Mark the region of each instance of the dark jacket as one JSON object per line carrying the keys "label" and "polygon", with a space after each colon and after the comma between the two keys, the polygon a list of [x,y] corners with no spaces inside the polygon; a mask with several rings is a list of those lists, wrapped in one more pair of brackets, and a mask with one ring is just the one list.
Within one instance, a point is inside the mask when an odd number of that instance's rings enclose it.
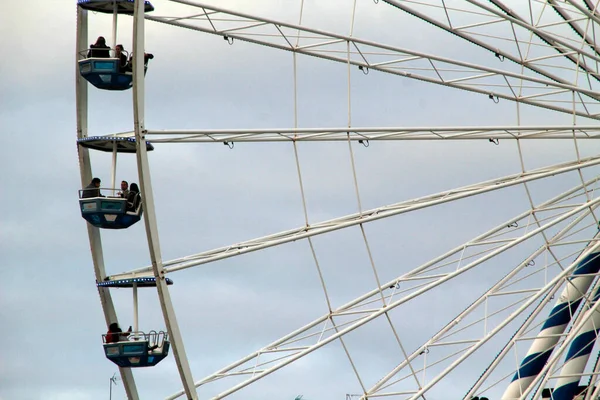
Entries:
{"label": "dark jacket", "polygon": [[124,72],[129,71],[132,69],[128,66],[128,62],[127,55],[123,52],[122,51],[119,57],[120,59],[119,68],[119,72],[123,73]]}
{"label": "dark jacket", "polygon": [[96,187],[93,183],[91,183],[83,190],[82,194],[82,198],[84,198],[103,197],[100,193],[100,189]]}
{"label": "dark jacket", "polygon": [[91,44],[90,46],[91,50],[89,50],[87,56],[88,58],[92,57],[99,58],[110,58],[110,52],[109,54],[110,47],[105,45],[101,45]]}
{"label": "dark jacket", "polygon": [[140,204],[141,202],[141,197],[139,193],[134,191],[130,191],[127,196],[127,200],[126,211],[131,211],[135,212]]}

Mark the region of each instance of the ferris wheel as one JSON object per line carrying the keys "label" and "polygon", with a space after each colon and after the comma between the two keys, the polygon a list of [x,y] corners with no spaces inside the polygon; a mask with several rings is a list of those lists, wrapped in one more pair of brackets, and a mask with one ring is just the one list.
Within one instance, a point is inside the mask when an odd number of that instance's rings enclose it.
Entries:
{"label": "ferris wheel", "polygon": [[[179,384],[167,399],[232,398],[320,398],[319,383],[350,399],[513,399],[600,400],[600,348],[597,344],[600,321],[599,149],[594,140],[600,136],[600,48],[596,45],[600,18],[600,1],[366,0],[294,3],[294,10],[276,3],[216,5],[186,0],[78,0],[77,39],[77,136],[81,176],[80,211],[87,224],[97,288],[109,333],[102,335],[105,358],[117,365],[129,400],[142,398],[139,383],[148,367],[177,375]],[[165,210],[155,206],[155,195],[165,188],[153,189],[148,152],[159,153],[164,146],[214,146],[217,142],[235,150],[242,146],[268,147],[267,165],[259,181],[275,180],[281,166],[272,153],[285,146],[293,175],[268,187],[274,194],[292,185],[297,196],[292,218],[277,216],[287,227],[262,234],[166,260],[159,239],[179,233],[177,229],[163,233],[156,218]],[[221,37],[221,46],[260,50],[261,67],[284,54],[292,84],[278,87],[276,103],[287,97],[294,112],[287,128],[197,129],[155,128],[145,123],[145,75],[152,72],[153,55],[146,52],[145,33],[148,26],[167,27],[203,37]],[[278,336],[261,343],[234,323],[224,328],[230,360],[205,374],[204,355],[190,352],[201,333],[183,329],[175,301],[179,276],[202,275],[200,266],[246,264],[250,260],[275,274],[259,291],[294,280],[316,288],[303,301],[299,287],[293,312],[287,295],[269,299],[271,306],[254,312],[242,296],[236,301],[240,318],[249,309],[257,332],[271,326]],[[88,134],[88,91],[130,91],[133,98],[132,131]],[[121,230],[144,224],[150,267],[137,266],[123,272],[108,271],[101,239]],[[138,288],[157,292],[164,324],[142,332],[138,317]],[[342,104],[345,123],[323,128],[301,117],[306,102],[325,112]],[[133,296],[132,328],[124,333],[111,292],[116,288],[130,288]],[[117,188],[117,156],[135,153],[139,184]],[[112,20],[112,38],[89,45],[88,20],[106,13]],[[306,92],[341,76],[344,97],[336,106],[327,98],[306,98]],[[403,124],[358,126],[356,121],[400,121],[392,115],[401,108],[412,109],[420,107],[427,125],[419,126],[403,117]],[[101,152],[111,153],[111,184],[106,188],[92,173],[92,159]],[[457,116],[427,106],[427,100],[452,110],[472,107],[473,120],[490,120],[491,124],[450,124]],[[133,17],[132,54],[117,45],[117,27],[124,14]],[[328,178],[329,170],[311,166],[332,159],[329,168],[344,171],[350,201],[339,202],[338,175]],[[188,221],[201,222],[208,212],[187,198]],[[393,91],[396,104],[387,104],[382,93],[398,81],[405,85],[403,92]],[[308,381],[306,393],[288,392],[287,386],[296,381]],[[317,67],[331,67],[330,78],[317,79]],[[372,108],[365,111],[354,106],[361,95]],[[234,344],[249,341],[254,350],[244,352]],[[395,163],[402,158],[406,169],[398,170]],[[217,329],[205,316],[206,330]],[[227,74],[210,76],[211,80],[227,79]],[[234,70],[244,70],[243,57]],[[248,201],[242,195],[230,204]],[[328,200],[329,208],[313,204]],[[181,58],[172,67],[187,65]],[[248,230],[263,233],[262,225]],[[421,182],[426,189],[412,190]]]}

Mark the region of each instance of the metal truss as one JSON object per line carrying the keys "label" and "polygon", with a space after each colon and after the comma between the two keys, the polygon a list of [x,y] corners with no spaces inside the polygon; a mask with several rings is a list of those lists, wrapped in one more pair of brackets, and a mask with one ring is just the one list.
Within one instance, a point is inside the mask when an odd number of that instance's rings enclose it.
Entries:
{"label": "metal truss", "polygon": [[[429,207],[509,187],[544,178],[582,169],[600,164],[600,156],[584,159],[510,175],[499,178],[414,199],[330,220],[304,226],[263,237],[164,262],[164,272],[169,273],[232,257],[330,232]],[[125,279],[149,274],[152,270],[151,266],[132,271],[109,276],[111,280]]]}
{"label": "metal truss", "polygon": [[[523,67],[505,70],[432,55],[412,50],[231,11],[186,0],[171,1],[201,11],[173,16],[141,15],[143,3],[138,0],[134,28],[137,59],[134,92],[134,110],[140,180],[144,189],[146,227],[153,266],[109,277],[115,279],[152,274],[159,276],[216,261],[393,216],[589,167],[600,165],[600,156],[588,158],[507,176],[294,229],[169,261],[162,262],[154,213],[144,140],[160,143],[218,142],[227,144],[238,142],[357,141],[366,144],[372,140],[488,140],[497,144],[499,139],[596,139],[600,128],[593,126],[420,127],[211,130],[145,130],[143,113],[143,19],[221,36],[231,44],[238,40],[355,66],[365,73],[373,70],[481,94],[496,102],[503,99],[593,119],[600,119],[600,99],[598,65],[600,58],[595,42],[594,26],[600,21],[590,0],[584,0],[586,8],[573,1],[547,1],[560,20],[543,23],[528,21],[496,0],[490,0],[492,6],[476,0],[463,0],[477,11],[470,14],[481,19],[466,26],[454,26],[450,15],[458,10],[447,6],[448,0],[440,0],[448,22],[419,12],[415,2],[385,1],[492,52],[499,60],[508,59]],[[362,394],[360,398],[389,397],[419,399],[449,373],[513,321],[533,309],[512,341],[525,340],[535,319],[558,288],[568,282],[568,276],[575,266],[566,261],[584,242],[576,236],[578,232],[597,229],[597,221],[591,215],[600,202],[589,195],[598,182],[594,179],[531,209],[460,246],[382,285],[226,367],[194,383],[166,284],[159,285],[158,291],[166,324],[173,339],[173,351],[185,391],[174,394],[170,400],[185,394],[196,399],[195,388],[226,380],[229,388],[215,396],[216,400],[228,396],[334,341],[339,340],[350,358],[342,337],[381,316],[390,319],[390,313],[525,242],[544,239],[541,247],[513,268],[466,309],[411,354],[404,353],[403,361]],[[464,398],[485,392],[496,366],[512,348],[508,344]],[[138,398],[131,372],[122,371],[129,398]],[[450,354],[430,355],[422,368],[414,367],[415,360],[440,348],[449,348]],[[92,253],[100,251],[96,274],[100,281],[105,274],[100,247],[93,242]],[[110,297],[102,299],[107,319],[117,320]],[[488,300],[506,295],[512,299],[508,305],[490,306]],[[506,28],[507,35],[490,34],[486,28]],[[568,37],[559,29],[566,27],[576,32],[578,40]],[[420,380],[417,375],[433,368],[435,376]],[[82,177],[90,175],[88,161],[82,168]],[[551,253],[552,261],[539,263],[541,257]],[[558,351],[558,355],[572,339],[566,337]],[[600,246],[598,239],[591,239],[591,249]],[[434,0],[423,0],[418,3],[426,6]],[[134,136],[133,131],[118,135]],[[481,327],[476,334],[470,328]],[[243,381],[229,384],[241,377]]]}
{"label": "metal truss", "polygon": [[[425,294],[429,291],[477,267],[519,244],[536,237],[543,232],[555,231],[551,240],[513,268],[470,306],[410,355],[404,361],[364,394],[363,398],[395,396],[404,399],[417,399],[521,314],[537,304],[536,309],[541,310],[550,298],[544,295],[551,294],[563,284],[577,264],[560,265],[570,254],[564,255],[563,259],[534,268],[536,259],[553,246],[572,246],[581,249],[581,242],[571,240],[575,230],[586,224],[587,229],[597,230],[597,222],[591,218],[591,209],[600,206],[600,198],[588,201],[586,187],[593,182],[587,182],[501,224],[489,231],[412,270],[315,320],[303,327],[195,383],[198,387],[229,378],[247,378],[212,398],[219,399],[229,395],[361,327],[382,315],[389,317],[391,311]],[[433,361],[428,365],[447,366],[440,374],[420,383],[416,375],[427,368],[416,369],[411,363],[417,358],[442,345],[452,348],[452,354]],[[387,383],[403,369],[410,369],[402,379],[414,378],[417,388],[395,391],[382,391],[399,382]],[[517,300],[508,306],[488,307],[487,300],[495,296],[516,296]],[[600,247],[599,240],[592,240],[589,249]],[[475,335],[469,329],[476,325],[483,326]],[[175,399],[184,393],[178,392],[167,399]],[[492,319],[502,315],[502,320],[494,324]],[[535,276],[536,286],[527,286]],[[477,317],[474,321],[466,318],[472,314]],[[471,336],[456,336],[467,331]],[[549,270],[553,279],[546,277]],[[533,222],[535,214],[539,223]]]}
{"label": "metal truss", "polygon": [[[539,69],[532,73],[528,68],[520,72],[513,72],[437,56],[366,40],[245,14],[186,0],[171,0],[171,2],[185,6],[180,15],[166,16],[145,15],[148,20],[221,36],[231,43],[239,40],[356,66],[364,72],[374,70],[482,94],[495,101],[505,99],[552,110],[596,119],[600,118],[599,96],[595,87],[585,88],[579,85],[579,81],[562,77],[565,73],[565,66],[559,66],[560,74],[545,73],[541,77]],[[584,60],[577,64],[583,66],[600,61],[600,57],[553,34],[551,48],[558,47]],[[518,21],[513,17],[503,15],[498,21],[510,20],[512,25],[519,25],[535,33],[540,29]],[[566,69],[571,79],[574,74],[572,65]],[[550,58],[555,54],[538,57],[538,61]],[[487,11],[493,15],[498,10]],[[544,31],[545,36],[552,34]]]}
{"label": "metal truss", "polygon": [[[360,398],[390,397],[415,400],[420,398],[496,335],[500,333],[510,322],[529,312],[522,324],[502,349],[492,360],[489,366],[463,398],[469,400],[475,396],[490,395],[486,392],[513,375],[519,366],[515,365],[506,372],[506,368],[502,369],[500,378],[489,379],[514,348],[517,342],[532,340],[529,336],[545,319],[539,320],[540,313],[546,308],[560,286],[569,284],[568,274],[563,276],[564,269],[554,268],[567,258],[573,257],[573,252],[557,262],[537,264],[548,249],[561,245],[561,241],[580,223],[591,215],[588,209],[557,233],[552,239],[529,256],[464,310],[381,379]],[[405,390],[412,374],[425,373],[429,368],[435,373],[427,381],[410,391]],[[408,364],[425,355],[424,367],[415,371],[409,371]],[[596,238],[588,242],[588,254],[593,248],[596,252],[600,244],[600,239]],[[549,282],[545,276],[551,270],[562,277]],[[500,297],[509,297],[510,301],[493,303],[492,299]],[[558,354],[567,343],[563,342],[556,346]],[[594,227],[598,224],[591,218],[589,227]],[[567,269],[570,273],[576,263],[572,263]],[[581,250],[575,250],[575,254]]]}
{"label": "metal truss", "polygon": [[[547,5],[543,2],[530,0],[521,3],[529,14],[523,18],[518,12],[497,0],[486,1],[470,0],[461,2],[438,0],[427,0],[418,2],[402,0],[381,0],[386,3],[413,15],[491,52],[502,61],[509,60],[551,79],[561,82],[576,82],[575,74],[567,78],[560,73],[560,69],[574,70],[579,68],[582,74],[598,82],[598,48],[595,44],[595,27],[594,15],[587,9],[576,1],[560,2],[549,0]],[[461,23],[461,17],[468,15],[469,24]],[[576,35],[566,35],[572,32]]]}
{"label": "metal truss", "polygon": [[[405,355],[403,361],[362,394],[360,398],[393,397],[404,400],[421,398],[440,381],[510,324],[530,312],[515,335],[464,397],[483,394],[503,378],[494,376],[497,367],[517,341],[525,340],[553,294],[565,283],[576,264],[567,261],[585,242],[577,237],[577,232],[597,230],[597,221],[591,216],[600,201],[590,196],[589,181],[581,185],[506,222],[486,233],[432,260],[315,320],[303,327],[195,383],[196,388],[226,379],[229,388],[216,395],[216,399],[225,397],[338,339],[350,358],[342,337],[381,316],[390,319],[391,312],[524,242],[533,242],[543,236],[543,245],[512,269],[466,309],[413,352]],[[465,0],[459,3],[468,5],[462,10],[448,6],[452,0],[385,1],[492,52],[501,61],[507,59],[517,64],[505,70],[432,55],[412,50],[235,12],[186,0],[171,1],[200,11],[170,17],[146,15],[149,20],[221,36],[231,44],[239,40],[355,66],[366,73],[373,70],[481,94],[496,102],[502,99],[600,120],[598,64],[600,60],[595,38],[595,28],[599,21],[589,0],[583,6],[573,1],[549,1],[540,9],[539,2],[529,1],[529,20],[498,1]],[[507,127],[343,128],[221,130],[142,130],[143,137],[154,143],[204,143],[328,141],[415,140],[487,140],[497,143],[501,139],[589,139],[598,137],[598,126]],[[262,249],[400,214],[600,164],[600,157],[594,157],[504,177],[299,228],[166,262],[161,272],[169,273]],[[467,11],[471,17],[468,25],[456,26],[451,15]],[[445,14],[446,20],[417,9],[435,4]],[[109,277],[115,279],[151,273],[153,268],[146,268]],[[549,371],[572,338],[566,336],[557,347],[557,355],[547,367]],[[497,306],[487,304],[500,296],[512,299]],[[597,249],[600,243],[596,237],[589,242],[588,250]],[[421,369],[414,366],[418,357],[427,359]],[[540,257],[549,254],[553,260],[541,264]],[[553,374],[549,373],[539,378],[544,384]],[[429,379],[419,379],[416,375],[426,372]],[[183,395],[182,391],[168,398],[173,399]],[[574,322],[578,326],[583,323],[580,317]]]}
{"label": "metal truss", "polygon": [[[533,382],[529,389],[522,394],[523,399],[533,393],[533,398],[538,398],[542,388],[547,387],[549,382],[560,378],[574,377],[570,375],[562,375],[561,367],[563,367],[565,363],[559,363],[560,358],[563,357],[568,347],[573,344],[573,340],[581,333],[581,330],[594,314],[598,315],[600,304],[594,294],[600,289],[600,282],[596,280],[596,283],[589,289],[584,298],[584,304],[580,307],[579,311],[574,317],[571,328],[568,333],[562,337],[560,341],[554,348],[553,354],[546,364],[545,367]],[[577,375],[577,380],[586,377],[594,379],[594,372],[588,373],[585,372]],[[594,390],[589,390],[586,394],[586,399],[593,399],[597,397],[589,397]],[[593,343],[597,339],[593,337]],[[593,384],[589,387],[594,388]],[[594,368],[598,368],[597,364]]]}
{"label": "metal truss", "polygon": [[[217,143],[232,144],[238,142],[287,142],[326,141],[359,141],[367,145],[366,141],[430,140],[486,140],[494,142],[506,139],[600,139],[600,126],[491,126],[473,127],[363,127],[321,128],[250,129],[220,130],[147,130],[146,137],[153,143]],[[118,135],[129,136],[130,132]]]}

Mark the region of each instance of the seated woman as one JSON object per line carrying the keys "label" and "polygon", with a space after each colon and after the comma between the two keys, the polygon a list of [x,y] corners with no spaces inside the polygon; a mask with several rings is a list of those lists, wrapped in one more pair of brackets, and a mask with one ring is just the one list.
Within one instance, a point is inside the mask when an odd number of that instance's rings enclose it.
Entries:
{"label": "seated woman", "polygon": [[122,44],[117,44],[115,48],[115,58],[117,58],[120,60],[119,67],[119,72],[123,73],[131,70],[131,67],[128,67],[128,60],[125,49],[124,48]]}
{"label": "seated woman", "polygon": [[116,343],[120,341],[126,341],[131,332],[131,325],[128,331],[123,333],[117,323],[111,323],[109,327],[108,331],[106,335],[106,343]]}
{"label": "seated woman", "polygon": [[128,211],[135,212],[138,208],[141,202],[141,199],[138,186],[135,182],[130,184],[129,192],[127,196],[127,200],[126,211]]}
{"label": "seated woman", "polygon": [[90,58],[94,57],[97,58],[110,58],[110,52],[109,54],[110,47],[106,45],[106,41],[104,37],[100,36],[97,39],[96,43],[90,45],[90,49],[88,52],[87,57]]}

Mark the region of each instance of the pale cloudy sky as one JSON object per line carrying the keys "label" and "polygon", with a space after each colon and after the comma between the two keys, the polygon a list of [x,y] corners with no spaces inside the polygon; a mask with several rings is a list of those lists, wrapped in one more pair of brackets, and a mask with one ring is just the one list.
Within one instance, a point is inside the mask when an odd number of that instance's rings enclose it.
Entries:
{"label": "pale cloudy sky", "polygon": [[[76,5],[69,0],[5,2],[0,18],[4,60],[0,65],[0,133],[3,139],[0,180],[2,212],[0,219],[0,316],[6,339],[0,362],[0,399],[107,399],[110,378],[118,369],[104,357],[100,339],[105,327],[95,284],[85,224],[78,211],[79,174],[75,138],[74,63]],[[301,226],[304,220],[292,144],[237,144],[232,151],[221,144],[193,145],[161,144],[149,155],[163,256],[166,260]],[[301,241],[173,274],[171,291],[195,381],[328,312],[307,241]],[[146,126],[150,128],[269,128],[294,126],[292,54],[239,42],[230,47],[219,37],[147,23],[146,48],[155,55],[147,75]],[[352,144],[364,210],[520,171],[515,143],[459,142],[376,142],[367,148]],[[529,207],[521,187],[373,223],[365,228],[382,281],[392,279]],[[503,100],[496,105],[485,97],[373,72],[366,76],[356,70],[351,73],[353,126],[516,125],[515,105]],[[235,398],[290,399],[302,393],[307,400],[338,399],[361,390],[338,341],[231,397]],[[300,143],[298,148],[311,223],[357,212],[357,205],[347,143]],[[383,4],[358,0],[355,36],[474,62],[487,62],[483,52]],[[347,126],[347,66],[307,57],[298,57],[298,122],[301,127]],[[355,227],[313,239],[335,307],[374,288],[374,281],[359,228]],[[395,313],[405,348],[413,350],[494,282],[484,270]],[[369,387],[401,360],[385,324],[379,320],[349,335],[347,345]],[[126,230],[102,232],[108,274],[146,266],[149,260],[143,223]],[[132,129],[131,92],[102,92],[90,87],[90,136]],[[335,0],[327,2],[305,1],[305,22],[308,26],[349,34],[352,1]],[[142,399],[161,399],[181,388],[172,355],[156,367],[134,372]],[[209,3],[297,23],[299,2],[268,0],[249,3],[231,0]],[[524,145],[526,165],[533,167],[574,159],[573,144],[536,142]],[[140,293],[140,327],[145,330],[165,328],[156,294],[152,289]],[[576,173],[535,186],[534,199],[542,200],[578,183]],[[526,123],[569,123],[573,118],[526,107],[522,117]],[[131,292],[122,288],[113,293],[120,321],[132,321]],[[98,35],[110,36],[110,17],[90,14],[90,43]],[[135,156],[125,154],[118,159],[118,179],[136,180]],[[110,181],[110,154],[92,154],[93,174]],[[120,18],[118,40],[131,49],[131,19]],[[463,394],[470,385],[460,379],[447,381],[440,392]],[[503,259],[512,269],[534,245]],[[224,387],[217,384],[198,391],[201,399],[217,393]],[[472,375],[478,376],[489,358],[484,355],[473,363]],[[583,155],[595,154],[599,146],[586,142]],[[113,388],[113,398],[125,398],[121,383]],[[156,0],[157,14],[170,5]]]}

